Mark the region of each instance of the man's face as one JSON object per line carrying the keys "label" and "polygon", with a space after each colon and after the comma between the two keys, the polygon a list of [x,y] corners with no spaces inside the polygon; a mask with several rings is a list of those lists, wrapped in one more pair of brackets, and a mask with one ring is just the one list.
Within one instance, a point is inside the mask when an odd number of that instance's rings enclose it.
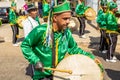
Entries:
{"label": "man's face", "polygon": [[49,4],[51,1],[52,0],[47,0],[45,1]]}
{"label": "man's face", "polygon": [[30,16],[34,18],[36,18],[36,17],[38,14],[38,10],[36,9],[30,11]]}
{"label": "man's face", "polygon": [[102,6],[103,11],[106,12],[107,10],[107,6]]}
{"label": "man's face", "polygon": [[72,12],[64,12],[66,13],[62,13],[54,16],[55,18],[54,17],[55,21],[55,22],[59,31],[66,29],[70,21],[71,13]]}

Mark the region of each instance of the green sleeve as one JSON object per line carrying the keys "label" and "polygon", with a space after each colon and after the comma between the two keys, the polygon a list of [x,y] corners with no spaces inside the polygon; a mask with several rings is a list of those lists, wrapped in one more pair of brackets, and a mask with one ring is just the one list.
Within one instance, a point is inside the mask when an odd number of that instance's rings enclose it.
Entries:
{"label": "green sleeve", "polygon": [[82,4],[77,4],[76,8],[75,9],[76,14],[79,15],[83,15],[85,12],[89,7],[84,5],[84,2],[80,3]]}
{"label": "green sleeve", "polygon": [[17,21],[16,14],[13,10],[10,10],[9,15],[9,19],[10,23],[16,24],[16,19]]}
{"label": "green sleeve", "polygon": [[116,26],[117,24],[117,20],[115,16],[114,15],[114,14],[109,13],[107,19],[108,22],[106,23],[111,26]]}
{"label": "green sleeve", "polygon": [[40,22],[39,17],[38,15],[35,19],[38,23],[40,25],[41,25]]}
{"label": "green sleeve", "polygon": [[[34,49],[35,47],[33,46],[37,46],[38,43],[41,37],[40,32],[42,31],[36,27],[37,28],[33,29],[23,41],[21,45],[21,49],[25,58],[32,64],[37,64],[35,63],[41,60],[37,57],[39,56],[36,56],[35,52],[34,54]],[[40,26],[39,26],[37,27],[42,27]],[[34,37],[33,38],[33,36],[34,36]]]}
{"label": "green sleeve", "polygon": [[77,44],[72,36],[71,32],[69,30],[69,35],[70,33],[69,38],[68,47],[69,45],[68,53],[73,54],[82,54],[87,56],[93,59],[96,57],[91,53],[87,52],[86,52],[80,48],[79,48]]}
{"label": "green sleeve", "polygon": [[43,6],[43,16],[48,16],[50,8],[49,4],[45,3]]}
{"label": "green sleeve", "polygon": [[99,27],[104,26],[106,26],[107,25],[106,20],[106,14],[105,16],[106,12],[105,14],[102,10],[99,10],[97,17],[97,20],[96,20],[99,25]]}

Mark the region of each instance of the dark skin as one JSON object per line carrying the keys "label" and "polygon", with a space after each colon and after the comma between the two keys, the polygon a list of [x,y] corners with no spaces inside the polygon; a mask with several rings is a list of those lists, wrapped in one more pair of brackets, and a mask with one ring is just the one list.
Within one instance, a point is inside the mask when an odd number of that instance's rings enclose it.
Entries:
{"label": "dark skin", "polygon": [[102,6],[102,7],[104,14],[107,10],[107,6]]}
{"label": "dark skin", "polygon": [[112,1],[116,3],[117,1],[118,0],[114,0]]}
{"label": "dark skin", "polygon": [[58,31],[60,31],[65,30],[70,22],[71,14],[70,10],[69,12],[65,12],[60,14],[55,14],[53,17],[53,30]]}

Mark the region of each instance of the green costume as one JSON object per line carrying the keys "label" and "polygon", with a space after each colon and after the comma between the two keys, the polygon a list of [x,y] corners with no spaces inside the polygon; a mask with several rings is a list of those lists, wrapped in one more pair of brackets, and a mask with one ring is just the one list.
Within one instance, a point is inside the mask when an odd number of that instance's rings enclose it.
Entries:
{"label": "green costume", "polygon": [[86,6],[85,5],[83,1],[81,4],[77,4],[75,11],[78,16],[84,16],[85,11],[90,7]]}
{"label": "green costume", "polygon": [[[26,59],[32,64],[37,64],[35,63],[39,61],[43,62],[45,68],[46,67],[50,67],[51,69],[52,65],[52,48],[50,47],[45,46],[44,43],[45,38],[45,34],[40,34],[42,33],[46,33],[46,26],[48,25],[43,25],[39,26],[32,31],[24,40],[21,46],[23,53]],[[76,42],[75,42],[69,29],[67,29],[63,32],[54,32],[54,34],[55,44],[58,49],[58,63],[63,59],[66,53],[73,54],[81,54],[86,55],[92,58],[93,59],[94,59],[94,55],[93,55],[90,53],[88,53],[79,48],[78,47]],[[50,75],[51,73],[51,71],[47,70],[44,71],[46,72],[35,71],[35,75],[34,78],[39,78],[37,77],[41,78],[47,75]]]}
{"label": "green costume", "polygon": [[44,0],[43,7],[43,18],[47,18],[49,14],[50,9],[50,5],[46,2]]}
{"label": "green costume", "polygon": [[[107,18],[107,11],[108,13],[107,8],[107,1],[105,0],[101,0],[100,5],[101,5],[101,9],[98,11],[97,18],[96,22],[97,22],[100,28],[100,29],[104,29],[105,30],[107,26],[107,20],[106,22]],[[106,7],[106,12],[103,11],[103,7]]]}
{"label": "green costume", "polygon": [[[115,31],[115,33],[118,29],[117,19],[118,21],[118,19],[112,11],[109,11],[107,15],[107,29],[108,31],[106,32]],[[115,8],[117,8],[117,4],[113,2],[110,2],[109,5],[109,10],[111,10]]]}
{"label": "green costume", "polygon": [[[45,23],[44,25],[40,25],[32,30],[24,40],[21,45],[21,48],[24,56],[30,63],[35,65],[39,61],[43,63],[44,67],[52,68],[52,46],[47,46],[45,42],[46,40],[47,26]],[[57,59],[56,59],[57,64],[62,60],[67,53],[72,54],[82,54],[88,56],[93,59],[95,59],[95,56],[92,54],[88,52],[83,51],[81,48],[79,48],[77,44],[73,38],[71,33],[69,29],[67,27],[65,30],[60,32],[56,31],[53,32],[54,38],[55,51],[56,53]],[[52,75],[52,71],[48,70],[46,70],[43,72],[42,72],[35,70],[34,73],[33,79],[36,80],[41,79],[39,78],[44,78],[45,76]],[[56,7],[56,6],[53,9],[53,14],[56,13],[61,13],[62,11],[67,12],[65,11],[70,11],[70,6],[68,6],[68,1],[64,3],[62,4],[64,5],[60,5]],[[61,9],[58,10],[60,11],[56,11],[56,8],[59,8]],[[61,7],[64,6],[64,8],[61,8],[59,7]]]}
{"label": "green costume", "polygon": [[[9,19],[10,25],[12,25],[16,24],[17,18],[19,16],[17,16],[15,11],[11,8],[9,12]],[[14,2],[12,2],[11,7],[15,7],[16,5],[16,3]]]}
{"label": "green costume", "polygon": [[107,19],[106,20],[107,16],[106,14],[108,13],[104,13],[102,9],[100,9],[98,13],[97,19],[97,23],[98,23],[100,28],[102,29],[106,29],[107,25],[106,21]]}

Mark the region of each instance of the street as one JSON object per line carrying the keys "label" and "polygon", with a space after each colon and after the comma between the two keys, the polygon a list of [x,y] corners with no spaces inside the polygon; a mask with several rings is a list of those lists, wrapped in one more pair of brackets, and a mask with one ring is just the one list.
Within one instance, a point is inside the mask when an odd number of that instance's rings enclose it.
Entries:
{"label": "street", "polygon": [[[0,41],[0,72],[0,80],[31,80],[31,76],[30,78],[31,72],[31,68],[27,60],[23,57],[20,47],[15,47],[13,46],[11,40],[12,42],[12,31],[10,26],[7,23],[0,26],[0,38],[3,38],[4,40],[5,41]],[[117,48],[116,49],[116,54],[118,59],[119,60],[115,63],[106,62],[105,59],[106,54],[100,54],[98,53],[99,39],[99,35],[100,37],[99,31],[96,30],[94,24],[90,24],[86,23],[87,24],[86,33],[87,39],[83,39],[79,38],[77,30],[76,32],[73,32],[73,36],[80,47],[86,51],[88,51],[92,53],[101,61],[103,65],[105,70],[104,75],[104,80],[120,80],[120,44],[120,40],[118,40]],[[20,29],[19,42],[21,43],[23,39],[23,29]],[[118,39],[120,39],[120,35],[119,37]]]}

